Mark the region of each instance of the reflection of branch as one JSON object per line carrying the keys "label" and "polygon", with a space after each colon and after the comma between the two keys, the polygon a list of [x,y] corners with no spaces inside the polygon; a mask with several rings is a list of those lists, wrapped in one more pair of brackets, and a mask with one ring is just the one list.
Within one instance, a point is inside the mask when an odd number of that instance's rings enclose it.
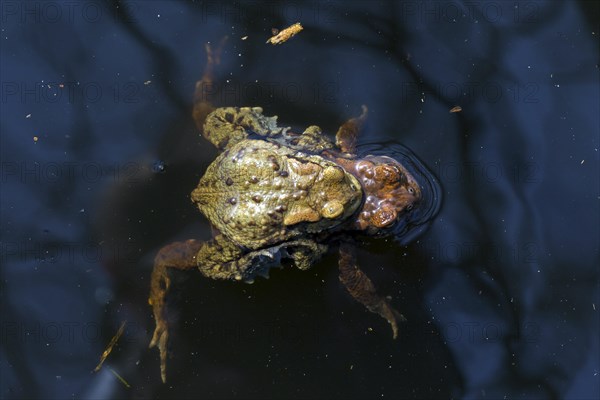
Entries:
{"label": "reflection of branch", "polygon": [[114,346],[117,342],[123,333],[124,329],[126,325],[127,321],[123,321],[120,326],[117,332],[113,337],[109,343],[106,349],[101,356],[99,364],[97,365],[93,371],[93,372],[97,372],[101,369],[104,362],[110,353],[111,353]]}
{"label": "reflection of branch", "polygon": [[[112,0],[110,3],[113,9],[109,13],[120,26],[146,51],[150,54],[156,71],[160,71],[160,75],[168,77],[176,75],[177,65],[176,66],[177,58],[168,47],[158,44],[143,32],[135,18],[131,13],[128,7],[124,7],[120,0]],[[185,110],[188,104],[187,99],[182,97],[168,79],[159,79],[158,83],[170,101],[171,101],[181,109]]]}

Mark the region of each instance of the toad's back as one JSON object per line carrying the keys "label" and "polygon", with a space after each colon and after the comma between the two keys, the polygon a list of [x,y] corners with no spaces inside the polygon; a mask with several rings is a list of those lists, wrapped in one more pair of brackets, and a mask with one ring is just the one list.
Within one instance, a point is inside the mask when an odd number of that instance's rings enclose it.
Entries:
{"label": "toad's back", "polygon": [[362,191],[357,180],[334,163],[316,155],[310,155],[264,140],[243,140],[219,155],[209,167],[192,194],[192,200],[197,203],[200,210],[219,231],[240,246],[255,249],[338,226],[356,211],[361,202]]}

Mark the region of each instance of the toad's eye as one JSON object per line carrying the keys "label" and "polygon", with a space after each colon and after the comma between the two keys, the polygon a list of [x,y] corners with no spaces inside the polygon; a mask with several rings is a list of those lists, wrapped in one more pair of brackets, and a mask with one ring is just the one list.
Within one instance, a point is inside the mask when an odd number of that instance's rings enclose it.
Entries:
{"label": "toad's eye", "polygon": [[[410,188],[409,186],[408,191],[410,194],[414,194],[415,192],[415,191],[411,186]],[[411,206],[412,208],[412,205]]]}
{"label": "toad's eye", "polygon": [[[408,211],[411,211],[412,210],[414,206],[413,203],[411,203],[407,205],[405,209]],[[410,189],[409,190],[410,192]]]}
{"label": "toad's eye", "polygon": [[343,204],[338,201],[333,200],[326,203],[325,203],[321,211],[321,215],[325,217],[326,218],[331,218],[329,219],[335,218],[342,214],[344,210]]}

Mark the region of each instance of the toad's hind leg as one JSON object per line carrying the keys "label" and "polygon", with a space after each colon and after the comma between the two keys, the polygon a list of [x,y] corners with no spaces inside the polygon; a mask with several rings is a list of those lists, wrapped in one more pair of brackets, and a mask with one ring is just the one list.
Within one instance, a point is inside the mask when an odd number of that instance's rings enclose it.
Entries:
{"label": "toad's hind leg", "polygon": [[368,110],[366,105],[362,105],[362,112],[360,116],[350,119],[340,126],[336,134],[336,145],[345,153],[349,153],[354,154],[356,150],[356,144],[357,138],[361,131],[367,119]]}
{"label": "toad's hind leg", "polygon": [[158,347],[160,355],[161,378],[164,383],[166,380],[166,362],[168,339],[168,327],[165,304],[166,296],[170,286],[170,279],[168,275],[169,268],[174,268],[182,270],[192,269],[197,267],[196,260],[196,255],[203,244],[201,241],[193,240],[189,240],[185,242],[175,242],[160,249],[155,259],[151,280],[151,291],[149,299],[149,303],[153,309],[156,327],[149,347]]}
{"label": "toad's hind leg", "polygon": [[357,266],[355,253],[350,244],[341,244],[340,251],[339,269],[340,273],[339,278],[353,298],[357,300],[372,312],[378,314],[389,322],[393,331],[394,340],[398,334],[398,321],[405,321],[404,316],[394,309],[390,304],[387,298],[378,294],[373,283]]}

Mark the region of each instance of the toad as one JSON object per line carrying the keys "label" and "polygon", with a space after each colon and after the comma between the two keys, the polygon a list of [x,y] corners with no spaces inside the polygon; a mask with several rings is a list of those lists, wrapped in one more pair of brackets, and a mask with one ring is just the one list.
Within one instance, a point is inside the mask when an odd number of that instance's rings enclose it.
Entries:
{"label": "toad", "polygon": [[363,105],[362,114],[342,124],[332,141],[316,126],[310,126],[300,133],[278,125],[276,116],[266,116],[261,107],[231,107],[215,108],[203,99],[203,87],[212,81],[213,69],[218,63],[218,54],[207,45],[208,61],[203,78],[197,82],[193,117],[203,136],[221,152],[208,168],[191,194],[192,201],[215,229],[214,239],[206,242],[192,239],[167,245],[158,251],[153,269],[149,302],[153,309],[156,326],[150,345],[159,349],[162,381],[166,382],[166,363],[169,334],[167,321],[165,297],[170,287],[169,271],[195,269],[208,278],[252,283],[257,276],[267,277],[270,268],[280,265],[285,260],[300,270],[310,269],[335,243],[339,248],[339,279],[354,299],[390,323],[394,339],[398,334],[398,325],[404,318],[392,305],[388,298],[377,293],[374,284],[358,267],[350,237],[357,234],[382,236],[409,237],[436,214],[439,195],[435,180],[410,152],[404,151],[403,161],[384,155],[357,155],[357,138],[367,117],[367,108]]}

